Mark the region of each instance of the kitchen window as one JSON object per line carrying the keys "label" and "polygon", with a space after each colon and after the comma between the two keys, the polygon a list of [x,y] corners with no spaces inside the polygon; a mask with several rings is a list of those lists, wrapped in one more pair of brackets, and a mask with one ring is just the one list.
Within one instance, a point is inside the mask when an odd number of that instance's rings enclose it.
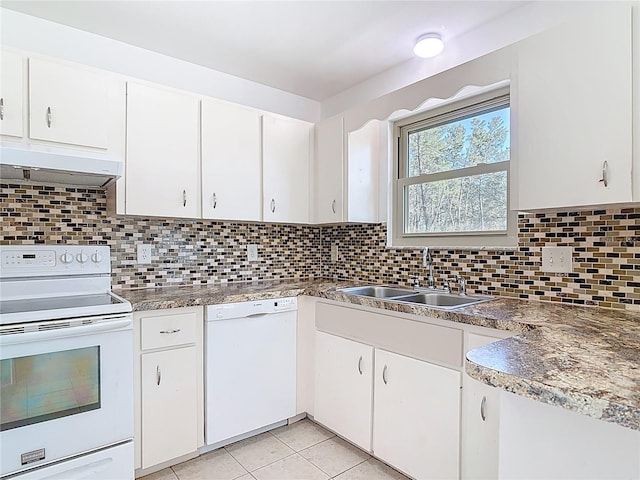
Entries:
{"label": "kitchen window", "polygon": [[398,141],[394,203],[394,227],[393,244],[397,246],[481,247],[488,246],[514,246],[516,242],[515,228],[517,214],[509,210],[510,130],[510,107],[508,90],[502,89],[446,105],[397,122],[393,127]]}

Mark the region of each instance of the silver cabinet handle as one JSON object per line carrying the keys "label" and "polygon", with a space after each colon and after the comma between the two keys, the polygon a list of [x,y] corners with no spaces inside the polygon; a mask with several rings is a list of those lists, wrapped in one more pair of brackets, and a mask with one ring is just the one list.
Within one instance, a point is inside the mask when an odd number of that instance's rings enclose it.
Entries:
{"label": "silver cabinet handle", "polygon": [[270,204],[270,208],[272,213],[275,213],[276,207],[275,199],[273,198],[272,197]]}
{"label": "silver cabinet handle", "polygon": [[183,190],[183,207],[186,207],[187,201],[187,197],[186,190]]}
{"label": "silver cabinet handle", "polygon": [[160,385],[161,381],[161,370],[159,365],[157,365],[156,374],[156,382],[158,386]]}
{"label": "silver cabinet handle", "polygon": [[181,331],[181,329],[172,329],[170,330],[164,330],[159,332],[159,333],[164,334],[172,334],[177,333]]}
{"label": "silver cabinet handle", "polygon": [[602,167],[602,178],[598,182],[603,183],[604,187],[608,187],[608,162],[604,160]]}
{"label": "silver cabinet handle", "polygon": [[4,99],[2,98],[0,98],[0,120],[4,120]]}
{"label": "silver cabinet handle", "polygon": [[46,116],[47,120],[47,124],[48,128],[51,128],[52,124],[52,111],[50,106],[48,107],[47,108],[47,114]]}
{"label": "silver cabinet handle", "polygon": [[383,368],[382,374],[382,378],[385,385],[388,383],[387,376],[387,370],[388,368],[386,364]]}
{"label": "silver cabinet handle", "polygon": [[360,356],[358,362],[358,371],[361,376],[363,374],[362,365],[363,358],[364,357]]}
{"label": "silver cabinet handle", "polygon": [[332,207],[332,211],[335,215],[336,211],[336,202],[335,198],[332,202],[331,209]]}
{"label": "silver cabinet handle", "polygon": [[213,193],[212,198],[212,208],[214,208],[214,210],[217,206],[217,197],[216,193]]}
{"label": "silver cabinet handle", "polygon": [[482,421],[486,421],[486,414],[485,410],[486,406],[486,396],[483,396],[480,406],[480,414]]}

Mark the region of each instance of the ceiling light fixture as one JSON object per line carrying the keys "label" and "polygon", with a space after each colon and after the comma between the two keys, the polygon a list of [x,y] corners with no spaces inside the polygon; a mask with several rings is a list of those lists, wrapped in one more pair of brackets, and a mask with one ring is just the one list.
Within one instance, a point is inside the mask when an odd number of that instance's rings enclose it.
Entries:
{"label": "ceiling light fixture", "polygon": [[439,34],[433,33],[429,33],[423,35],[418,38],[414,47],[414,53],[418,56],[424,58],[431,58],[441,53],[444,48],[444,44]]}

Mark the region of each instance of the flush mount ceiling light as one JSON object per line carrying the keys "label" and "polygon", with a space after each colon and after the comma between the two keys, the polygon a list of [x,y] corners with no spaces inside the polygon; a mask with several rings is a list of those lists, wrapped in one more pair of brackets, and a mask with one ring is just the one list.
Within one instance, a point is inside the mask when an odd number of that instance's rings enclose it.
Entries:
{"label": "flush mount ceiling light", "polygon": [[418,38],[414,47],[414,53],[418,56],[424,58],[430,58],[435,56],[442,52],[444,48],[444,44],[439,34],[433,33],[430,33],[423,35]]}

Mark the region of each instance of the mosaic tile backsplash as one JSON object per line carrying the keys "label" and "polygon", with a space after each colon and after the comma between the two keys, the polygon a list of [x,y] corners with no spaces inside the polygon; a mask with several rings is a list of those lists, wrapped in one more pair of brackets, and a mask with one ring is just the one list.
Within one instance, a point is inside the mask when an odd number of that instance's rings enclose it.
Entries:
{"label": "mosaic tile backsplash", "polygon": [[[320,257],[320,228],[308,226],[241,223],[110,215],[107,210],[107,198],[104,190],[98,189],[30,184],[13,184],[1,183],[0,188],[0,215],[2,219],[2,244],[32,244],[37,243],[76,244],[102,244],[111,246],[112,258],[113,288],[131,288],[172,285],[194,285],[212,283],[315,277],[319,273]],[[137,265],[137,243],[152,243],[152,264]],[[246,244],[258,244],[258,261],[247,262]]]}
{"label": "mosaic tile backsplash", "polygon": [[[1,244],[65,243],[72,244],[104,244],[112,246],[113,288],[136,288],[149,286],[184,285],[278,279],[329,278],[410,285],[414,276],[426,277],[421,250],[386,248],[386,224],[318,226],[259,224],[111,215],[107,210],[106,193],[100,189],[31,184],[1,183],[0,188],[0,214],[2,225]],[[439,282],[460,272],[467,278],[469,292],[625,309],[640,310],[640,208],[553,212],[519,215],[518,246],[515,250],[487,250],[483,251],[444,249],[434,251],[434,274]],[[574,273],[554,274],[541,271],[541,247],[546,245],[573,246]],[[136,243],[151,243],[153,247],[152,265],[136,264]],[[246,244],[258,244],[258,262],[247,262]],[[339,262],[331,263],[330,246],[339,245]]]}
{"label": "mosaic tile backsplash", "polygon": [[[444,278],[449,279],[454,291],[458,288],[453,278],[460,272],[467,280],[468,293],[490,294],[510,297],[616,308],[640,311],[640,207],[612,210],[572,211],[520,214],[518,221],[518,248],[509,250],[467,250],[445,249],[435,250],[433,256],[434,275],[440,287]],[[355,278],[374,283],[393,283],[411,285],[415,276],[419,276],[423,286],[428,273],[422,265],[421,249],[391,249],[386,247],[386,224],[372,225],[346,225],[326,227],[323,232],[323,274],[324,278],[347,279]],[[573,273],[562,274],[541,272],[541,250],[543,246],[573,246]],[[331,244],[339,244],[339,262],[328,262]]]}

